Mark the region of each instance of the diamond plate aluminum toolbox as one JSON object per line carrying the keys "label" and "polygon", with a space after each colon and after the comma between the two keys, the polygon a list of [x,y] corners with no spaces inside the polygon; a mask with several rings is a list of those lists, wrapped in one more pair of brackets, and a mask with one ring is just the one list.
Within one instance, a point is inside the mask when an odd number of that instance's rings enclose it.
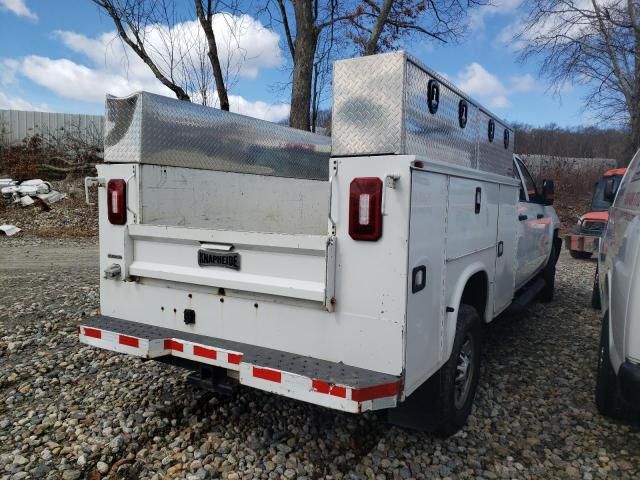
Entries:
{"label": "diamond plate aluminum toolbox", "polygon": [[330,138],[298,130],[253,118],[145,92],[121,98],[109,96],[106,101],[105,147],[105,162],[110,163],[140,163],[306,179],[327,180],[329,176]]}
{"label": "diamond plate aluminum toolbox", "polygon": [[[512,176],[513,130],[495,116],[472,100],[436,73],[421,64],[404,52],[394,52],[335,62],[333,83],[332,154],[336,156],[391,154],[416,154],[434,160],[460,165],[494,173]],[[438,85],[439,92],[434,113],[430,110],[429,99],[430,82]],[[462,104],[467,104],[463,123],[459,114]],[[490,121],[493,125],[493,140],[489,140]]]}

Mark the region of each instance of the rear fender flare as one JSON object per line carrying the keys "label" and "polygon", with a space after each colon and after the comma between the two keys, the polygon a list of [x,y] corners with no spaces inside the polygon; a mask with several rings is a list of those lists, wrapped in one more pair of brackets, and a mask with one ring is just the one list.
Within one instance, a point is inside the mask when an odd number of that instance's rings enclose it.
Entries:
{"label": "rear fender flare", "polygon": [[[474,262],[466,267],[460,275],[452,292],[446,307],[448,309],[453,309],[453,311],[445,312],[445,321],[443,351],[443,360],[448,359],[451,353],[455,337],[457,322],[461,299],[466,286],[472,276],[480,272],[487,275],[487,268],[482,262]],[[479,316],[486,322],[491,321],[491,303],[489,300],[493,294],[492,289],[493,287],[487,276],[487,295],[485,312],[478,312]]]}
{"label": "rear fender flare", "polygon": [[604,283],[606,289],[606,293],[604,296],[607,303],[606,305],[602,305],[601,311],[605,312],[605,318],[608,318],[609,342],[609,355],[612,366],[617,373],[620,366],[624,360],[624,355],[622,351],[619,351],[615,342],[615,338],[613,330],[613,325],[614,323],[611,318],[611,292],[610,288],[611,282],[611,270],[606,272]]}

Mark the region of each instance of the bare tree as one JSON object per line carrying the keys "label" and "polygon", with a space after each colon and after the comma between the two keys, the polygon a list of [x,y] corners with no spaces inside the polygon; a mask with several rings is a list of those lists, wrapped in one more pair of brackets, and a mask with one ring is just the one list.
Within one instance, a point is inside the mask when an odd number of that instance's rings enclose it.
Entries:
{"label": "bare tree", "polygon": [[149,30],[155,23],[158,13],[158,2],[147,2],[143,0],[91,0],[113,20],[120,39],[133,50],[136,54],[150,69],[158,80],[165,86],[174,92],[178,99],[190,101],[190,97],[184,89],[175,81],[173,68],[163,70],[152,57],[148,49],[147,37]]}
{"label": "bare tree", "polygon": [[[120,39],[147,65],[158,80],[175,94],[178,99],[191,101],[194,94],[204,104],[212,104],[209,91],[214,83],[221,109],[229,111],[228,86],[221,62],[212,21],[221,5],[211,0],[194,0],[195,12],[201,31],[188,33],[183,26],[193,18],[183,17],[178,13],[184,11],[184,5],[174,0],[91,0],[112,19]],[[236,5],[224,4],[226,10],[231,10]],[[233,26],[229,26],[231,35],[234,36]],[[227,75],[229,72],[229,58],[227,58]],[[227,55],[231,55],[232,49],[227,49]],[[177,26],[183,27],[178,34]]]}
{"label": "bare tree", "polygon": [[359,0],[271,0],[265,9],[272,19],[277,18],[275,25],[281,27],[292,61],[291,101],[290,126],[307,130],[314,127],[319,109],[320,92],[324,91],[330,75],[330,65],[332,61],[353,52],[355,46],[356,51],[368,54],[397,47],[401,40],[412,35],[425,36],[442,41],[458,37],[465,32],[466,10],[476,5],[483,4],[483,0],[392,0]]}
{"label": "bare tree", "polygon": [[443,42],[457,39],[466,32],[467,20],[467,11],[475,6],[488,4],[483,0],[380,0],[362,0],[358,10],[358,14],[351,19],[351,29],[348,35],[364,55],[371,55],[379,52],[396,48],[401,40],[414,36],[424,37]]}
{"label": "bare tree", "polygon": [[640,4],[635,0],[529,0],[527,4],[528,14],[524,28],[515,35],[515,40],[522,46],[521,55],[522,60],[542,58],[539,71],[553,82],[555,92],[560,92],[565,85],[574,83],[587,85],[590,89],[585,101],[585,108],[603,120],[625,124],[630,127],[631,145],[634,150],[640,147]]}

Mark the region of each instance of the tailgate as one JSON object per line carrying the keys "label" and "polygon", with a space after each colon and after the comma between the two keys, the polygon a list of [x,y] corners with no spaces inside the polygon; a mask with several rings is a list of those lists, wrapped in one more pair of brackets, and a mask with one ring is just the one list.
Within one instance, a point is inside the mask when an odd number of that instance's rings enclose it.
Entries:
{"label": "tailgate", "polygon": [[[279,297],[317,302],[332,311],[334,291],[335,251],[335,238],[327,235],[305,235],[209,230],[204,229],[136,224],[129,224],[128,229],[130,244],[127,272],[128,276],[154,279],[269,295]],[[239,257],[239,270],[222,266],[200,266],[198,252],[202,250],[213,253],[235,252]]]}

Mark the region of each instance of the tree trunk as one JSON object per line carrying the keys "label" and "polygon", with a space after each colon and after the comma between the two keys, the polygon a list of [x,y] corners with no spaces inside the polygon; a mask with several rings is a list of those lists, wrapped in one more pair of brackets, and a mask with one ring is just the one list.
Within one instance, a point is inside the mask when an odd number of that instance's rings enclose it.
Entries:
{"label": "tree trunk", "polygon": [[319,104],[318,79],[318,63],[314,63],[313,79],[312,83],[311,118],[311,130],[314,134],[316,132],[317,120]]}
{"label": "tree trunk", "polygon": [[313,63],[317,46],[318,34],[314,21],[312,10],[312,2],[308,0],[294,1],[294,8],[296,20],[296,35],[294,49],[292,89],[289,125],[294,128],[305,130],[310,130],[310,115]]}
{"label": "tree trunk", "polygon": [[383,6],[378,15],[376,22],[369,38],[365,46],[363,55],[366,56],[375,54],[377,52],[379,39],[381,35],[390,12],[394,0],[384,0]]}
{"label": "tree trunk", "polygon": [[207,1],[207,11],[205,12],[202,5],[201,0],[195,0],[196,12],[201,26],[205,34],[208,45],[208,55],[212,68],[221,110],[229,111],[230,107],[227,90],[225,85],[224,78],[219,59],[215,35],[212,28],[212,18],[213,14],[211,4],[211,0]]}

